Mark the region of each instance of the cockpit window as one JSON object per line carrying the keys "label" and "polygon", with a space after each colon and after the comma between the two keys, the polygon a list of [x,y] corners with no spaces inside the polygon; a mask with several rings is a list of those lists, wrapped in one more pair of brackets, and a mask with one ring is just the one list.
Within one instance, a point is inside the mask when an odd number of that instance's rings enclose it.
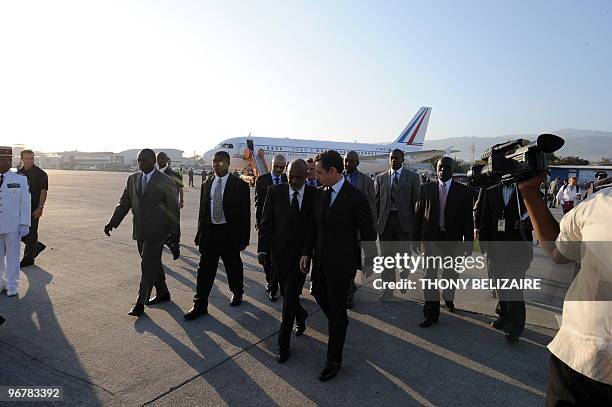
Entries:
{"label": "cockpit window", "polygon": [[214,148],[225,148],[232,149],[234,148],[232,143],[221,143],[223,144],[219,144]]}

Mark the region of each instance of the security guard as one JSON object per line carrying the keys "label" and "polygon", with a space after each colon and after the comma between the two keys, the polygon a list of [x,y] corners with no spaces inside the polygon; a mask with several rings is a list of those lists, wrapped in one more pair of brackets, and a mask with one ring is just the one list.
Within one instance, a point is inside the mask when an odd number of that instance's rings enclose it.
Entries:
{"label": "security guard", "polygon": [[[0,292],[6,290],[8,296],[17,296],[19,281],[19,271],[20,241],[21,237],[28,235],[31,224],[31,198],[28,185],[27,178],[10,170],[12,163],[12,147],[0,147]],[[6,256],[6,267],[4,260]]]}

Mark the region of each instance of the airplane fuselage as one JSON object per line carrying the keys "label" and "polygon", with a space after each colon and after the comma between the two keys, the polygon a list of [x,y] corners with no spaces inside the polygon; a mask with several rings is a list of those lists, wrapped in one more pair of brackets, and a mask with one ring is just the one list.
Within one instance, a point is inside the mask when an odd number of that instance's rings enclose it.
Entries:
{"label": "airplane fuselage", "polygon": [[[230,169],[241,171],[249,164],[244,158],[251,140],[255,155],[263,149],[264,158],[270,169],[273,156],[280,154],[286,157],[287,162],[300,158],[306,160],[325,150],[337,150],[342,156],[350,151],[356,151],[361,158],[359,168],[362,172],[371,173],[385,170],[389,168],[388,154],[394,149],[398,148],[406,152],[419,151],[421,147],[415,147],[402,144],[379,144],[326,141],[319,141],[283,138],[253,137],[239,137],[225,140],[217,145],[214,149],[207,151],[203,158],[206,163],[212,162],[212,157],[216,151],[224,150],[229,153],[231,158]],[[373,156],[379,157],[375,159],[367,159]]]}

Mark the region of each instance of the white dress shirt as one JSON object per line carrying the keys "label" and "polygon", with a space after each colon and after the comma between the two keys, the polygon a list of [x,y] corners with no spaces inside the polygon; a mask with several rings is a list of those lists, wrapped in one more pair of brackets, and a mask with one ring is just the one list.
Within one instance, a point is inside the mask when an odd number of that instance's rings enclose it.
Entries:
{"label": "white dress shirt", "polygon": [[398,170],[396,170],[390,169],[390,185],[394,184],[393,183],[393,180],[395,176],[395,173],[397,173],[398,179],[398,184],[401,177],[401,175],[404,168],[402,165]]}
{"label": "white dress shirt", "polygon": [[345,181],[344,175],[338,182],[331,187],[332,193],[331,191],[330,207],[332,206]]}
{"label": "white dress shirt", "polygon": [[[305,184],[296,192],[298,192],[298,196],[297,197],[300,210],[302,206],[303,196],[304,196]],[[290,206],[291,204],[293,197],[295,191],[290,187],[289,188],[289,198]]]}
{"label": "white dress shirt", "polygon": [[[612,187],[592,195],[582,203],[563,217],[560,224],[560,233],[556,241],[556,247],[563,256],[581,264],[581,268],[565,296],[561,326],[555,337],[548,347],[551,352],[574,370],[594,380],[612,385],[612,301],[609,301],[612,284],[612,217]],[[599,291],[600,298],[605,300],[597,300]]]}
{"label": "white dress shirt", "polygon": [[155,171],[155,169],[154,169],[148,173],[144,173],[144,171],[141,171],[142,176],[141,177],[141,183],[142,181],[142,177],[145,177],[147,185],[148,185],[150,180],[152,176]]}
{"label": "white dress shirt", "polygon": [[565,202],[573,202],[575,207],[580,201],[576,195],[582,193],[578,189],[577,184],[572,187],[568,184],[559,191],[556,198],[562,204]]}
{"label": "white dress shirt", "polygon": [[222,177],[218,177],[215,173],[211,186],[210,195],[210,202],[211,220],[213,224],[225,224],[227,223],[223,209],[222,210],[222,216],[221,221],[218,222],[214,220],[214,197],[215,189],[220,178],[221,182],[221,193],[222,201],[223,203],[224,192],[227,182],[229,175],[229,173]]}

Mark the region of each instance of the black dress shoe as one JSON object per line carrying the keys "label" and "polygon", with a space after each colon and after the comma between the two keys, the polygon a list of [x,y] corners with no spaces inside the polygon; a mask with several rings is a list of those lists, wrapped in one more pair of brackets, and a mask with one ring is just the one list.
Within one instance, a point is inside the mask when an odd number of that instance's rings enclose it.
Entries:
{"label": "black dress shoe", "polygon": [[455,307],[454,302],[450,301],[445,303],[445,307],[449,312],[454,313],[455,311]]}
{"label": "black dress shoe", "polygon": [[34,258],[35,258],[46,249],[46,245],[40,242],[38,242],[37,246],[37,250],[35,256],[34,254]]}
{"label": "black dress shoe", "polygon": [[336,376],[340,369],[341,364],[338,362],[327,362],[324,368],[319,377],[319,380],[324,381],[330,380]]}
{"label": "black dress shoe", "polygon": [[513,343],[518,343],[519,341],[519,337],[515,335],[508,333],[506,333],[505,338],[508,342]]}
{"label": "black dress shoe", "polygon": [[426,319],[418,325],[422,328],[426,328],[431,326],[435,323],[437,323],[439,319],[437,318],[426,318]]}
{"label": "black dress shoe", "polygon": [[193,320],[202,315],[206,315],[208,312],[207,313],[207,308],[201,308],[193,307],[189,312],[184,315],[184,319],[187,320]]}
{"label": "black dress shoe", "polygon": [[491,324],[492,327],[498,330],[503,330],[505,326],[505,322],[504,321],[500,319],[495,319]]}
{"label": "black dress shoe", "polygon": [[234,294],[232,297],[230,304],[230,306],[239,306],[242,302],[243,298],[242,294],[236,295],[238,294]]}
{"label": "black dress shoe", "polygon": [[128,315],[140,317],[144,312],[144,305],[142,304],[135,304],[128,314]]}
{"label": "black dress shoe", "polygon": [[147,300],[146,305],[153,305],[171,300],[171,298],[170,293],[167,293],[167,294],[160,297],[161,296],[156,296],[148,301]]}
{"label": "black dress shoe", "polygon": [[0,325],[2,325],[5,321],[5,317],[4,319],[1,315],[0,318]]}
{"label": "black dress shoe", "polygon": [[277,354],[276,358],[279,363],[283,363],[287,361],[289,358],[289,350],[279,350],[278,354]]}
{"label": "black dress shoe", "polygon": [[277,298],[278,300],[277,293],[275,292],[270,292],[268,297],[271,302],[276,302]]}
{"label": "black dress shoe", "polygon": [[32,258],[23,258],[20,263],[20,267],[25,267],[34,265],[34,259]]}

